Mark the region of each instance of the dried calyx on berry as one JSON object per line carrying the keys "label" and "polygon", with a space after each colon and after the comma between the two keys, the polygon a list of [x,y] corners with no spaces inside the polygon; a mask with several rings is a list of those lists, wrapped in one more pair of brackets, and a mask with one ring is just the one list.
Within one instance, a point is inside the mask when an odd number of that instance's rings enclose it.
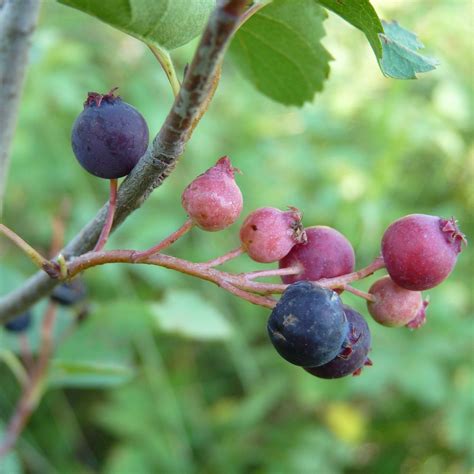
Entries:
{"label": "dried calyx on berry", "polygon": [[372,365],[371,360],[367,357],[371,344],[371,334],[368,326],[362,315],[349,306],[344,305],[344,311],[348,321],[349,325],[348,333],[342,350],[336,357],[329,362],[318,367],[305,368],[306,371],[317,377],[327,379],[341,378],[350,375],[360,375],[363,367]]}
{"label": "dried calyx on berry", "polygon": [[235,181],[234,173],[238,170],[232,166],[229,157],[225,156],[217,161],[215,165],[193,180],[182,193],[182,205],[185,210],[195,225],[206,231],[219,231],[224,229],[235,222],[241,212],[243,204],[243,199],[241,191]]}
{"label": "dried calyx on berry", "polygon": [[302,216],[301,212],[296,208],[290,207],[288,211],[282,211],[278,209],[270,207],[266,207],[257,209],[248,215],[241,227],[240,232],[240,238],[243,248],[253,260],[263,263],[268,263],[280,260],[287,255],[296,244],[305,244],[307,240],[306,233],[303,228],[301,220]]}
{"label": "dried calyx on berry", "polygon": [[82,111],[77,118],[72,128],[72,147],[75,155],[82,167],[92,174],[101,178],[114,179],[128,175],[135,166],[148,147],[149,133],[147,124],[142,115],[133,107],[114,94],[116,88],[105,94],[101,94],[94,92],[89,92]]}

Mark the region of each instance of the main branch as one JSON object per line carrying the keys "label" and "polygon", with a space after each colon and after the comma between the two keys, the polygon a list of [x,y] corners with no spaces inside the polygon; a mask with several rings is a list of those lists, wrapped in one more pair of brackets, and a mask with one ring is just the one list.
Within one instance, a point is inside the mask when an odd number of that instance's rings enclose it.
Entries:
{"label": "main branch", "polygon": [[[211,15],[208,23],[182,85],[179,93],[161,129],[155,138],[153,144],[121,186],[117,198],[117,206],[113,228],[120,224],[145,201],[153,190],[161,185],[173,170],[206,106],[213,89],[213,82],[232,34],[246,6],[247,0],[222,0]],[[58,281],[51,278],[43,272],[39,272],[25,282],[23,286],[0,299],[0,322],[5,322],[23,311],[52,290]],[[98,239],[106,217],[107,203],[98,213],[92,221],[87,224],[65,248],[61,253],[67,258],[83,254],[91,250]]]}
{"label": "main branch", "polygon": [[41,0],[10,0],[4,1],[0,0],[0,218],[2,214],[2,206],[5,190],[10,158],[10,151],[16,123],[21,94],[25,73],[31,37],[36,24]]}

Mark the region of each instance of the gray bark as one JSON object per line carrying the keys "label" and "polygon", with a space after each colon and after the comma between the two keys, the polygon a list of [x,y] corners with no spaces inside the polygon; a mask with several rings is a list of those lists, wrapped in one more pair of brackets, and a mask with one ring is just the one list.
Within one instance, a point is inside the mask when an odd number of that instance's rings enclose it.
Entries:
{"label": "gray bark", "polygon": [[2,214],[4,196],[10,159],[10,151],[17,120],[18,111],[28,58],[28,53],[32,34],[35,28],[39,12],[40,0],[0,0],[0,219]]}

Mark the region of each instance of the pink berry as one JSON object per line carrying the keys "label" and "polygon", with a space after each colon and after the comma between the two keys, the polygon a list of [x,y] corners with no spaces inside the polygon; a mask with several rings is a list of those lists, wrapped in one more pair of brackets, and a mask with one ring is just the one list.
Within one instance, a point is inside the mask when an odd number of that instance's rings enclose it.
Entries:
{"label": "pink berry", "polygon": [[298,244],[294,246],[287,256],[280,260],[279,266],[282,268],[297,266],[301,267],[301,272],[295,275],[290,275],[282,276],[282,280],[285,284],[289,284],[302,280],[316,281],[322,278],[330,278],[353,272],[355,264],[355,256],[352,246],[345,236],[333,228],[325,226],[313,226],[305,229],[307,238],[307,243]]}
{"label": "pink berry", "polygon": [[242,194],[234,178],[234,171],[237,169],[232,167],[230,160],[226,155],[218,160],[216,164],[191,182],[184,191],[182,195],[182,203],[183,207],[196,225],[205,230],[210,231],[218,231],[223,229],[234,223],[241,213],[243,202]]}
{"label": "pink berry", "polygon": [[460,231],[454,218],[448,220],[434,216],[419,214],[413,214],[401,218],[390,225],[385,232],[382,239],[382,253],[387,270],[394,282],[406,289],[417,291],[429,289],[438,285],[450,274],[453,269],[465,238]]}
{"label": "pink berry", "polygon": [[278,209],[269,207],[265,207],[256,210],[249,214],[243,223],[240,230],[240,237],[242,246],[253,260],[263,263],[268,263],[278,261],[288,254],[295,244],[306,242],[306,235],[301,222],[301,214],[296,208],[292,208],[288,211],[282,211]]}
{"label": "pink berry", "polygon": [[424,303],[421,292],[408,290],[401,287],[394,283],[390,276],[384,276],[373,284],[368,292],[375,296],[376,301],[367,303],[368,309],[375,321],[385,326],[392,327],[400,327],[408,324],[416,318],[420,312],[424,314],[427,303]]}

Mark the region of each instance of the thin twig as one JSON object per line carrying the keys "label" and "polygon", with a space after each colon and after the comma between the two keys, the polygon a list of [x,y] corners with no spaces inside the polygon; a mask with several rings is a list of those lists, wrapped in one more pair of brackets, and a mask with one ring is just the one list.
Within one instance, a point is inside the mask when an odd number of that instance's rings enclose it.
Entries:
{"label": "thin twig", "polygon": [[212,259],[202,263],[202,265],[208,268],[210,268],[215,267],[232,260],[245,253],[245,250],[240,246],[236,248],[219,257]]}
{"label": "thin twig", "polygon": [[53,348],[53,332],[56,313],[56,304],[50,303],[46,311],[43,321],[41,333],[41,348],[37,363],[26,386],[24,388],[21,397],[6,429],[4,437],[0,446],[0,459],[7,454],[9,450],[13,448],[19,436],[37,405],[41,397],[44,380],[47,370],[48,365]]}
{"label": "thin twig", "polygon": [[192,220],[188,218],[181,227],[167,237],[156,245],[147,250],[141,252],[137,250],[132,257],[133,261],[138,262],[145,260],[149,257],[162,251],[170,246],[189,231],[193,226],[194,224]]}
{"label": "thin twig", "polygon": [[267,277],[278,276],[295,275],[301,272],[302,270],[300,266],[294,266],[290,267],[275,269],[257,271],[240,274],[250,280],[258,278]]}
{"label": "thin twig", "polygon": [[108,209],[106,218],[101,233],[97,242],[94,248],[94,251],[100,251],[105,245],[108,239],[113,223],[117,200],[117,195],[118,179],[110,179],[109,198]]}
{"label": "thin twig", "polygon": [[371,302],[375,302],[376,299],[375,296],[369,293],[360,290],[353,287],[349,285],[344,285],[343,289],[355,295],[363,298]]}

